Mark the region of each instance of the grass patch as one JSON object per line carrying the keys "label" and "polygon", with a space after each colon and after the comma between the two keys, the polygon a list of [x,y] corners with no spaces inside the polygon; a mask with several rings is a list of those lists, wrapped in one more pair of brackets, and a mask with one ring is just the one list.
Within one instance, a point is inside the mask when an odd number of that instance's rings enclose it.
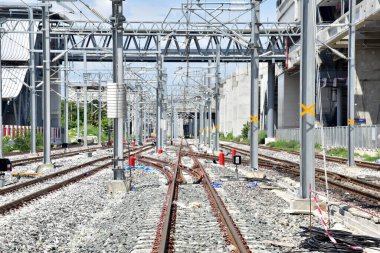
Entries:
{"label": "grass patch", "polygon": [[273,148],[282,149],[292,151],[299,151],[300,147],[300,146],[299,142],[295,141],[287,141],[281,140],[273,142],[272,142],[267,145]]}
{"label": "grass patch", "polygon": [[[98,136],[98,126],[88,125],[87,130],[87,135],[90,136]],[[70,129],[69,130],[69,141],[72,142],[76,141],[77,139],[77,128],[72,128]],[[108,140],[108,134],[107,129],[102,129],[102,142],[104,142]],[[82,125],[80,129],[81,131],[81,136],[84,136],[84,130]],[[112,132],[111,134],[111,140],[112,138]]]}
{"label": "grass patch", "polygon": [[366,154],[362,156],[363,161],[370,162],[374,162],[380,159],[380,150],[378,150],[377,154],[373,156],[369,155]]}
{"label": "grass patch", "polygon": [[326,155],[331,156],[339,157],[344,158],[348,158],[348,152],[346,148],[342,148],[341,147],[337,148],[333,148],[327,151],[326,154]]}

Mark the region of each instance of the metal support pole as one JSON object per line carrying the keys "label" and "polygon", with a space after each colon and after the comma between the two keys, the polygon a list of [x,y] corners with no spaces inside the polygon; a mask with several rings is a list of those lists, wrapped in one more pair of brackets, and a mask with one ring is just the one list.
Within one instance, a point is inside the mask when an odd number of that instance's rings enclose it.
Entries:
{"label": "metal support pole", "polygon": [[355,56],[356,48],[355,50],[356,44],[356,25],[355,27],[356,15],[355,10],[356,4],[356,0],[349,1],[350,14],[349,39],[349,46],[348,75],[348,135],[348,166],[355,166],[354,153],[354,134],[355,128],[354,130],[355,118],[355,97],[356,75],[356,63]]}
{"label": "metal support pole", "polygon": [[42,21],[43,25],[42,32],[43,41],[42,45],[43,49],[43,81],[44,87],[43,91],[44,107],[43,105],[44,111],[44,119],[43,124],[44,128],[43,132],[44,138],[44,152],[43,164],[51,164],[51,122],[51,118],[50,111],[51,113],[50,94],[50,61],[51,63],[50,56],[50,34],[49,11],[49,7],[45,6],[42,9]]}
{"label": "metal support pole", "polygon": [[[159,151],[157,150],[162,148],[161,143],[161,137],[162,139],[161,132],[161,123],[162,105],[161,101],[162,83],[162,59],[160,54],[157,54],[157,79],[156,100],[156,152],[157,152]],[[157,44],[157,49],[160,53],[160,36],[158,36],[157,39],[158,43]]]}
{"label": "metal support pole", "polygon": [[[36,76],[35,71],[35,65],[34,42],[34,34],[33,36],[34,28],[34,19],[33,10],[32,8],[28,8],[30,21],[29,24],[29,53],[30,57],[29,62],[29,69],[30,91],[30,112],[31,134],[31,151],[32,155],[37,153],[36,146],[36,128],[37,124],[36,117],[36,85],[35,80]],[[1,135],[0,139],[2,139]]]}
{"label": "metal support pole", "polygon": [[207,102],[205,102],[205,104],[203,106],[204,110],[203,117],[204,122],[203,125],[204,128],[203,131],[204,129],[203,134],[203,144],[206,145],[207,145],[207,138],[206,140],[207,132],[207,123],[208,125],[207,120],[207,105],[206,107]]}
{"label": "metal support pole", "polygon": [[126,139],[127,143],[129,143],[130,137],[130,106],[128,105],[125,107],[127,108],[126,119],[126,125],[125,129],[126,135]]}
{"label": "metal support pole", "polygon": [[259,105],[258,102],[259,98],[258,89],[258,81],[259,63],[258,50],[257,52],[259,35],[258,29],[259,15],[259,1],[252,1],[251,18],[251,39],[250,43],[251,55],[251,98],[250,113],[251,121],[250,128],[250,163],[251,169],[256,170],[258,169],[258,143],[259,121],[258,109]]}
{"label": "metal support pole", "polygon": [[3,118],[2,99],[2,88],[3,84],[2,73],[2,55],[1,51],[2,47],[2,40],[3,32],[4,32],[0,22],[0,158],[3,158]]}
{"label": "metal support pole", "polygon": [[140,92],[139,97],[138,110],[139,114],[138,121],[138,143],[139,145],[143,145],[143,116],[142,93],[142,88],[140,85]]}
{"label": "metal support pole", "polygon": [[[208,122],[207,133],[208,143],[208,147],[211,148],[211,141],[212,143],[211,137],[212,121],[212,117],[211,98],[209,98],[207,103],[208,109]],[[211,60],[209,60],[208,63],[208,85],[209,91],[211,88],[211,65]]]}
{"label": "metal support pole", "polygon": [[101,73],[99,73],[99,77],[98,80],[99,84],[98,91],[98,144],[102,145],[102,102],[101,85]]}
{"label": "metal support pole", "polygon": [[[124,88],[123,84],[124,80],[123,75],[124,75],[123,62],[123,30],[124,32],[123,23],[126,19],[123,15],[123,7],[122,0],[112,0],[112,15],[111,20],[112,24],[113,52],[113,82],[117,84],[118,88]],[[123,117],[119,117],[114,119],[114,168],[120,169],[123,165],[124,156],[123,151]],[[124,174],[114,171],[114,178],[115,180],[124,178]]]}
{"label": "metal support pole", "polygon": [[204,109],[203,105],[200,105],[200,129],[199,140],[200,144],[201,144],[205,143],[203,142],[204,130]]}
{"label": "metal support pole", "polygon": [[64,133],[65,131],[64,143],[69,143],[69,103],[68,98],[69,94],[68,87],[68,51],[67,53],[68,45],[68,38],[66,34],[64,37],[64,47],[66,52],[64,58],[64,95],[65,99],[64,102],[65,104],[64,108],[65,114],[65,120]]}
{"label": "metal support pole", "polygon": [[220,54],[221,48],[220,44],[217,44],[216,64],[216,68],[215,77],[216,81],[215,86],[215,93],[216,91],[215,98],[215,134],[214,151],[218,151],[219,149],[219,138],[220,118],[220,87],[221,83],[220,76]]}
{"label": "metal support pole", "polygon": [[301,27],[302,25],[302,42],[301,75],[301,102],[300,108],[301,110],[300,124],[301,132],[301,147],[300,190],[300,197],[305,199],[309,197],[309,187],[314,191],[315,185],[315,150],[314,141],[315,105],[315,35],[315,30],[316,26],[315,13],[316,7],[315,0],[304,0],[303,2]]}
{"label": "metal support pole", "polygon": [[197,122],[198,115],[197,108],[194,113],[194,117],[195,115],[194,120],[194,139],[197,139],[198,137],[198,120]]}
{"label": "metal support pole", "polygon": [[86,147],[88,143],[87,140],[87,125],[88,121],[87,116],[87,106],[88,108],[87,101],[87,88],[88,84],[87,69],[87,55],[88,54],[84,53],[83,58],[84,58],[83,63],[84,61],[84,67],[86,75],[85,78],[85,87],[83,87],[83,104],[84,108],[83,123],[83,129],[84,133],[83,140],[84,146]]}
{"label": "metal support pole", "polygon": [[77,92],[77,116],[76,114],[77,118],[77,140],[79,140],[80,136],[80,94],[78,89]]}
{"label": "metal support pole", "polygon": [[274,138],[274,112],[275,82],[275,64],[269,61],[268,66],[268,102],[267,123],[267,134],[268,138]]}

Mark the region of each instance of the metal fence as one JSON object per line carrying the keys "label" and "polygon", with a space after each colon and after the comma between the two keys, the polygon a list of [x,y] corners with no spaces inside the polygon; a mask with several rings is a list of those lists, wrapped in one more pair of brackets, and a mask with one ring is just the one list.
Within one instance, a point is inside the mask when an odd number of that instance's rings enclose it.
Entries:
{"label": "metal fence", "polygon": [[[373,125],[371,126],[355,126],[354,135],[354,144],[355,148],[359,148],[375,150],[380,148],[380,125]],[[323,128],[325,146],[330,147],[347,147],[347,129],[346,125],[341,127],[327,127]],[[276,129],[276,139],[283,140],[288,140],[300,141],[300,133],[299,128],[291,128],[287,129]],[[322,128],[316,128],[315,135],[315,143],[322,144]]]}

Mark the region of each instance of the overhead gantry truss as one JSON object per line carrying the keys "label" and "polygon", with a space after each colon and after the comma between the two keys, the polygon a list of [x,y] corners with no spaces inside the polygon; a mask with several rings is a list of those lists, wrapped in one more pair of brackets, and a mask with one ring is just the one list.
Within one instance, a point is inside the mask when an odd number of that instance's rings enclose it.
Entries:
{"label": "overhead gantry truss", "polygon": [[[125,62],[157,62],[157,54],[164,55],[164,62],[204,62],[215,58],[217,44],[221,44],[221,62],[250,62],[250,50],[246,44],[250,39],[251,32],[250,23],[245,22],[237,23],[226,23],[221,26],[219,22],[209,23],[204,22],[194,23],[188,29],[185,22],[126,22],[124,26],[123,47]],[[68,39],[69,61],[83,61],[83,53],[87,54],[87,61],[112,61],[112,26],[108,23],[97,21],[50,20],[52,39],[63,41],[66,35]],[[286,52],[286,40],[291,40],[300,36],[300,27],[296,24],[267,22],[258,24],[260,33],[259,56],[261,61],[284,61]],[[6,33],[29,33],[29,23],[19,19],[7,19],[3,23]],[[65,50],[59,49],[52,49],[51,54],[63,54]],[[38,44],[35,52],[42,52]],[[34,33],[38,34],[42,33],[40,28]],[[39,18],[34,21],[40,22]]]}

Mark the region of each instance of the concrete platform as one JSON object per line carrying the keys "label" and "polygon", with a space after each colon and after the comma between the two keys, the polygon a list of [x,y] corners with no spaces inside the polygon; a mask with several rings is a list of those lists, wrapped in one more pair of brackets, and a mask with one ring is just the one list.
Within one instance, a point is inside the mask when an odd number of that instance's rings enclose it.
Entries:
{"label": "concrete platform", "polygon": [[107,183],[107,192],[112,194],[113,193],[120,193],[129,192],[130,190],[130,185],[129,181],[121,180],[112,180]]}

